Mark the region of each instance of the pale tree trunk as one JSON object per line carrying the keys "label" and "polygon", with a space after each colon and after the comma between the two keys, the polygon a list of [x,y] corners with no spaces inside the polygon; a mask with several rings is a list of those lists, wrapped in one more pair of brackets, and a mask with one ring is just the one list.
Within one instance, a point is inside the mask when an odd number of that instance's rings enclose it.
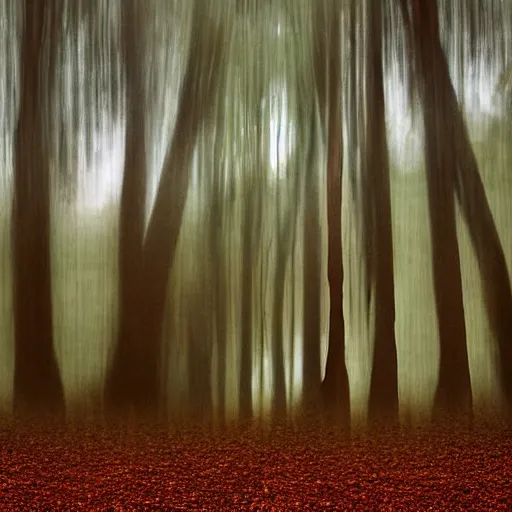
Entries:
{"label": "pale tree trunk", "polygon": [[[327,67],[318,69],[316,74],[325,73],[326,85],[322,87],[321,77],[317,75],[317,86],[319,93],[320,105],[327,123],[327,210],[328,232],[328,275],[330,304],[329,321],[329,335],[325,377],[322,383],[322,396],[326,411],[337,423],[346,428],[350,428],[350,403],[348,375],[345,360],[345,328],[343,312],[343,279],[341,202],[342,198],[342,156],[341,93],[341,43],[340,34],[341,22],[339,1],[333,0],[323,4],[323,12],[318,14],[319,29],[316,36],[319,53],[317,57]],[[322,8],[320,3],[318,10]]]}
{"label": "pale tree trunk", "polygon": [[369,280],[372,286],[374,302],[374,343],[368,414],[370,420],[385,420],[396,424],[399,418],[397,360],[395,333],[395,309],[391,204],[388,153],[386,133],[382,60],[382,20],[381,3],[368,0],[367,5],[367,20],[366,93],[367,109],[365,151],[362,182],[363,190],[362,199],[365,203],[366,218],[363,226],[369,242],[365,256],[368,261],[367,268],[370,273]]}
{"label": "pale tree trunk", "polygon": [[63,387],[54,350],[52,307],[51,258],[50,232],[51,228],[50,209],[50,168],[48,145],[44,138],[46,112],[41,100],[43,95],[42,74],[44,68],[43,51],[45,44],[45,32],[51,36],[48,42],[50,84],[53,80],[55,56],[57,41],[56,36],[59,20],[59,3],[40,0],[26,0],[24,8],[24,25],[21,43],[21,85],[19,114],[15,136],[14,189],[12,220],[13,258],[13,293],[15,364],[14,373],[14,410],[16,414],[63,414],[65,408]]}
{"label": "pale tree trunk", "polygon": [[[262,170],[264,165],[261,159],[262,124],[260,107],[257,101],[255,140],[257,141],[255,150],[251,148],[254,153],[249,156],[253,157],[247,165],[252,167],[250,173],[251,179],[245,187],[245,193],[243,209],[242,256],[241,311],[241,343],[239,385],[239,416],[242,421],[253,419],[253,396],[252,389],[254,334],[254,276],[255,256],[260,247],[262,231],[263,203],[263,182]],[[263,95],[258,83],[256,82],[255,96],[261,100]],[[251,114],[249,112],[246,122],[246,133],[251,133],[248,119]]]}
{"label": "pale tree trunk", "polygon": [[252,379],[253,361],[253,268],[254,260],[253,256],[255,223],[252,218],[262,212],[255,212],[253,194],[258,193],[248,188],[246,194],[244,208],[244,217],[242,241],[242,267],[241,312],[241,354],[239,380],[239,415],[242,420],[252,419],[253,415]]}
{"label": "pale tree trunk", "polygon": [[[287,237],[291,234],[286,232],[285,240],[279,238],[276,251],[276,266],[274,284],[274,294],[272,324],[272,363],[273,385],[272,401],[271,405],[272,409],[272,417],[277,420],[286,416],[286,389],[283,344],[284,339],[283,332],[283,322],[284,302],[286,278],[286,269],[288,256],[287,245]],[[278,231],[278,236],[283,235],[283,231]]]}
{"label": "pale tree trunk", "polygon": [[212,276],[214,291],[213,290],[215,312],[214,316],[215,330],[215,341],[217,352],[217,414],[221,427],[225,422],[226,369],[227,345],[227,303],[226,264],[224,260],[224,241],[226,220],[225,198],[223,193],[224,187],[224,173],[225,164],[222,154],[222,150],[225,119],[219,107],[216,115],[217,125],[214,139],[213,158],[214,166],[213,173],[212,196],[210,218],[210,227],[209,239],[213,270]]}
{"label": "pale tree trunk", "polygon": [[293,248],[294,236],[296,229],[298,204],[300,199],[300,187],[301,181],[298,177],[294,177],[294,184],[293,197],[287,206],[285,217],[281,218],[281,209],[282,205],[280,189],[276,189],[276,231],[278,238],[276,252],[276,266],[274,282],[274,295],[272,325],[272,362],[273,380],[272,413],[273,418],[278,420],[286,417],[287,409],[284,351],[284,324],[286,272]]}
{"label": "pale tree trunk", "polygon": [[457,240],[454,198],[454,184],[457,165],[457,156],[451,138],[458,128],[451,113],[452,104],[446,89],[447,83],[441,80],[444,56],[440,42],[436,1],[412,3],[412,18],[410,22],[406,0],[402,0],[401,4],[405,22],[411,27],[414,58],[420,85],[419,89],[424,111],[425,154],[432,247],[434,286],[440,346],[439,378],[435,396],[434,414],[472,413],[472,398],[463,303],[459,250]]}

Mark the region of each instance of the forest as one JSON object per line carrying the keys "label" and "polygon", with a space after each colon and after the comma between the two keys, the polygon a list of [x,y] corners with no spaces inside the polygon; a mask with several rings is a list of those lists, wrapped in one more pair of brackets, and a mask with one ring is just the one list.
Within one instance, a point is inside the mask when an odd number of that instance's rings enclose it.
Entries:
{"label": "forest", "polygon": [[504,0],[0,0],[0,415],[98,417],[111,414],[224,423],[240,420],[297,421],[313,414],[346,428],[371,422],[416,423],[445,416],[512,415],[512,150],[512,1]]}

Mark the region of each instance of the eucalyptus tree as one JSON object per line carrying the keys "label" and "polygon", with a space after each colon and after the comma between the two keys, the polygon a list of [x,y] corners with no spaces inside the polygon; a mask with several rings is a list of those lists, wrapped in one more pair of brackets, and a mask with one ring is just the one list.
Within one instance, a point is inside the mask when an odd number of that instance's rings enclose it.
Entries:
{"label": "eucalyptus tree", "polygon": [[16,413],[47,412],[64,413],[64,393],[54,348],[52,304],[52,286],[50,250],[51,221],[50,216],[50,153],[48,131],[51,127],[49,105],[45,100],[51,92],[54,82],[57,41],[61,20],[61,2],[27,0],[24,5],[20,55],[21,64],[19,112],[15,135],[15,161],[12,221],[13,253],[14,340],[15,350],[14,393],[14,408]]}
{"label": "eucalyptus tree", "polygon": [[366,263],[365,267],[369,273],[369,281],[373,290],[374,319],[373,334],[374,341],[368,412],[370,420],[385,418],[393,422],[398,422],[398,388],[397,355],[395,336],[395,311],[393,249],[390,186],[388,149],[386,131],[383,74],[383,22],[382,3],[369,0],[366,4],[365,86],[366,110],[361,187],[362,185],[363,232]]}

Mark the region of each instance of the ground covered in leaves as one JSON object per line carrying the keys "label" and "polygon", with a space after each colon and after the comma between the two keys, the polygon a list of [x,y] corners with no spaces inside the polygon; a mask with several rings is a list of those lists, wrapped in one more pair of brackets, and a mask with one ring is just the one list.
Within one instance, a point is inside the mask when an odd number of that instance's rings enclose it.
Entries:
{"label": "ground covered in leaves", "polygon": [[333,510],[512,510],[512,430],[504,424],[494,422],[463,428],[456,424],[445,427],[383,430],[377,433],[354,432],[350,438],[325,427],[296,428],[286,427],[263,431],[258,427],[229,428],[220,432],[205,428],[174,428],[137,425],[112,427],[85,425],[64,426],[2,422],[0,426],[0,510],[88,510],[215,510],[274,510],[278,511]]}

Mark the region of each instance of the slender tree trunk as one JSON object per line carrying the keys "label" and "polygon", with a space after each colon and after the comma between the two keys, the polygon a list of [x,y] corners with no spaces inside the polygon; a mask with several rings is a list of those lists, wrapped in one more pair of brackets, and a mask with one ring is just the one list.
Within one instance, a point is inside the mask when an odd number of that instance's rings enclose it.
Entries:
{"label": "slender tree trunk", "polygon": [[242,260],[241,337],[241,358],[239,380],[239,415],[242,420],[247,420],[252,419],[253,413],[252,398],[253,340],[253,225],[252,218],[254,214],[254,210],[252,196],[253,191],[249,190],[246,199],[244,221]]}
{"label": "slender tree trunk", "polygon": [[[219,266],[215,266],[217,272],[216,283],[215,297],[216,305],[216,340],[218,368],[217,377],[218,414],[220,425],[224,425],[226,417],[226,401],[225,397],[226,393],[227,349],[227,312],[226,303],[227,299],[225,275],[225,265],[223,261]],[[222,256],[216,255],[216,261],[218,262]]]}
{"label": "slender tree trunk", "polygon": [[[305,204],[303,234],[304,253],[303,270],[303,321],[302,404],[305,412],[319,406],[321,378],[320,359],[321,327],[321,263],[320,259],[321,245],[321,238],[319,194],[319,183],[315,167],[316,133],[316,120],[314,119],[312,125],[311,136],[312,140],[305,178]],[[311,116],[316,117],[314,111]]]}
{"label": "slender tree trunk", "polygon": [[136,35],[137,29],[137,9],[135,0],[127,0],[122,10],[122,33],[126,78],[126,97],[127,113],[124,172],[121,195],[119,239],[119,319],[117,344],[111,368],[107,377],[105,395],[107,409],[110,411],[131,405],[143,409],[155,390],[147,386],[139,373],[145,365],[145,357],[146,347],[141,341],[140,321],[140,299],[143,285],[142,264],[142,256],[145,221],[147,171],[146,166],[145,129],[145,103],[143,78],[144,72],[144,65],[140,40]]}
{"label": "slender tree trunk", "polygon": [[[436,413],[470,413],[472,406],[472,399],[463,304],[459,250],[457,240],[454,199],[454,184],[457,165],[456,154],[450,140],[451,135],[459,128],[453,121],[445,83],[438,78],[442,75],[442,49],[440,43],[436,0],[428,2],[413,2],[412,15],[412,29],[415,59],[420,79],[420,90],[424,110],[425,152],[432,245],[434,285],[440,344],[440,354],[439,377],[434,406]],[[402,1],[402,12],[407,23],[408,14],[406,1]]]}
{"label": "slender tree trunk", "polygon": [[368,110],[369,114],[366,125],[366,151],[363,184],[363,200],[368,202],[370,217],[364,224],[370,243],[366,257],[370,260],[367,268],[371,271],[370,280],[373,285],[375,304],[374,348],[369,398],[369,420],[385,419],[395,424],[399,420],[397,356],[394,326],[395,318],[393,254],[391,207],[388,153],[386,134],[382,61],[382,22],[381,3],[369,0],[368,5],[367,32],[367,66],[366,81]]}
{"label": "slender tree trunk", "polygon": [[[272,406],[272,415],[274,419],[278,419],[286,417],[286,406],[287,408],[285,373],[283,345],[284,340],[283,325],[284,299],[285,294],[286,274],[286,270],[288,255],[285,247],[278,247],[277,264],[274,283],[274,291],[272,341],[272,357],[273,383]],[[278,245],[282,244],[281,240]]]}
{"label": "slender tree trunk", "polygon": [[[342,196],[342,144],[341,105],[341,73],[340,28],[341,22],[339,9],[335,1],[332,8],[323,12],[322,24],[327,33],[327,43],[324,54],[319,57],[328,63],[326,93],[318,95],[324,100],[321,106],[326,111],[328,156],[327,165],[327,209],[328,231],[328,275],[330,304],[328,349],[325,376],[322,385],[322,397],[328,413],[344,427],[350,427],[350,401],[348,375],[345,362],[345,329],[343,311],[343,277],[341,200]],[[319,38],[325,38],[320,30]]]}
{"label": "slender tree trunk", "polygon": [[[50,232],[51,227],[50,210],[50,174],[48,150],[44,140],[44,107],[41,100],[42,94],[41,74],[44,67],[43,56],[46,24],[56,24],[57,20],[51,4],[42,0],[27,0],[25,4],[23,33],[21,43],[21,85],[19,115],[15,136],[15,160],[12,223],[13,251],[13,283],[15,366],[14,373],[14,410],[16,414],[49,413],[63,414],[64,410],[64,393],[54,349],[52,308],[51,255]],[[52,39],[49,43],[50,61],[53,61],[51,54],[56,51],[56,41]],[[54,35],[56,27],[51,25],[50,34]],[[50,66],[49,74],[55,70]]]}
{"label": "slender tree trunk", "polygon": [[[222,206],[223,199],[220,196],[220,177],[216,180],[212,206],[210,232],[210,241],[213,257],[213,268],[215,315],[215,340],[217,352],[217,392],[218,404],[217,411],[220,424],[223,425],[225,421],[225,395],[227,343],[227,312],[226,303],[227,299],[226,272],[223,254],[223,247],[222,238],[224,235],[223,229],[224,223],[224,210]],[[220,145],[220,140],[215,142]],[[216,163],[218,159],[214,157]]]}

